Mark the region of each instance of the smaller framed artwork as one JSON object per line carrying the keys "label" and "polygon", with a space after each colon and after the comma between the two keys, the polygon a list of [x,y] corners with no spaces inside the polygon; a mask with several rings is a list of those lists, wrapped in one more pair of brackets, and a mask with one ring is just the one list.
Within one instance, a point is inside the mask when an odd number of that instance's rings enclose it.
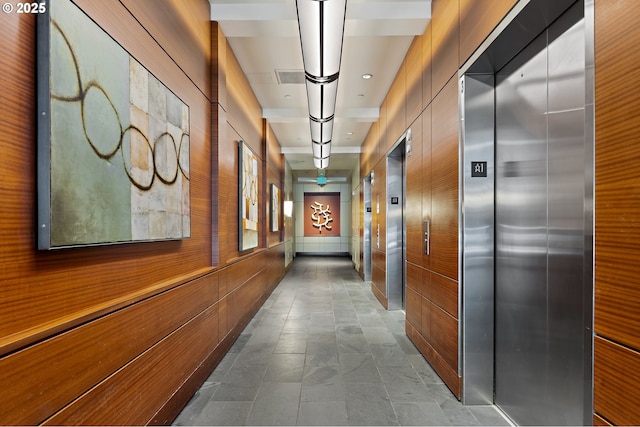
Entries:
{"label": "smaller framed artwork", "polygon": [[275,184],[271,184],[270,188],[271,202],[271,212],[270,231],[275,232],[279,231],[279,226],[281,217],[281,213],[280,204],[281,206],[280,198],[280,190]]}
{"label": "smaller framed artwork", "polygon": [[259,206],[258,158],[246,143],[242,139],[239,143],[239,250],[243,251],[254,248],[258,246],[259,220],[258,216]]}

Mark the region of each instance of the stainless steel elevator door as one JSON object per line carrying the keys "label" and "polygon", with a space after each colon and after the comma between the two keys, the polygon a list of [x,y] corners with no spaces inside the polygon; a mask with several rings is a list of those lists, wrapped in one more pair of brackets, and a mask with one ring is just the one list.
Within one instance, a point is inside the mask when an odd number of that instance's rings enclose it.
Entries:
{"label": "stainless steel elevator door", "polygon": [[588,294],[583,283],[584,256],[585,152],[584,123],[585,89],[584,33],[583,22],[560,18],[496,75],[496,184],[495,403],[518,425],[580,425],[584,423],[584,378],[585,358],[583,298]]}

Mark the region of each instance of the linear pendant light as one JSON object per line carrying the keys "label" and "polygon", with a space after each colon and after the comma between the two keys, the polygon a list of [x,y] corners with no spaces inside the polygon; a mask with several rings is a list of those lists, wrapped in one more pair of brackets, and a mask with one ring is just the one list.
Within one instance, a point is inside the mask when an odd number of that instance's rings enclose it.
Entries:
{"label": "linear pendant light", "polygon": [[346,6],[346,0],[296,0],[298,21],[305,72],[312,143],[314,158],[314,166],[319,169],[324,169],[328,167],[335,109],[343,40]]}

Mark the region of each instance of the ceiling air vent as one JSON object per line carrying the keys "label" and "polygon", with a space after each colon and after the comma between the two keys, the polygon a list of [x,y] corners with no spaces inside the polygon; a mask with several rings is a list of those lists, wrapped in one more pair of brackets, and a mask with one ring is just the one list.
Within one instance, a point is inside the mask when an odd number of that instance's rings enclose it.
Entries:
{"label": "ceiling air vent", "polygon": [[303,70],[275,70],[277,78],[279,84],[305,84],[305,74]]}

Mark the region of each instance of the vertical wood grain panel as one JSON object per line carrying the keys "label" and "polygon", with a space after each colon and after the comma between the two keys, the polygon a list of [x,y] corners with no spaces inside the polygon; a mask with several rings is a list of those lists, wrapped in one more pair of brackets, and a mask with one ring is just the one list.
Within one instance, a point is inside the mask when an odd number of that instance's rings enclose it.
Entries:
{"label": "vertical wood grain panel", "polygon": [[481,1],[473,0],[459,0],[460,28],[460,53],[459,66],[463,65],[473,53],[515,4],[517,0],[485,0]]}
{"label": "vertical wood grain panel", "polygon": [[432,88],[434,95],[439,92],[456,72],[458,68],[459,60],[459,5],[457,0],[433,0],[432,5],[431,36],[432,34]]}
{"label": "vertical wood grain panel", "polygon": [[412,123],[411,128],[412,134],[411,155],[406,156],[406,203],[405,207],[406,225],[406,260],[420,265],[423,252],[422,222],[423,214],[423,194],[422,190],[423,172],[423,167],[422,163],[423,157],[423,142],[422,121],[419,116],[416,121]]}
{"label": "vertical wood grain panel", "polygon": [[446,86],[436,97],[433,102],[432,119],[432,187],[431,262],[430,269],[451,278],[457,280],[458,270],[458,161],[458,108],[457,79],[452,78]]}
{"label": "vertical wood grain panel", "polygon": [[422,105],[423,109],[427,107],[431,102],[433,97],[432,92],[432,26],[428,25],[422,37]]}
{"label": "vertical wood grain panel", "polygon": [[[422,286],[423,280],[422,276],[423,269],[407,261],[406,266],[406,287],[411,289],[420,294],[422,294]],[[410,311],[407,309],[407,313]]]}
{"label": "vertical wood grain panel", "polygon": [[[421,221],[427,220],[431,221],[433,219],[432,200],[432,179],[433,175],[432,160],[432,104],[429,104],[421,116],[422,128],[422,183],[421,187],[422,195],[422,216]],[[421,265],[427,269],[431,267],[431,255],[426,255],[422,248],[422,260]],[[420,226],[420,240],[423,241],[423,223]]]}
{"label": "vertical wood grain panel", "polygon": [[422,312],[421,308],[422,302],[422,297],[415,291],[411,288],[406,288],[406,318],[407,322],[411,323],[418,332],[421,333],[422,325]]}
{"label": "vertical wood grain panel", "polygon": [[431,320],[432,304],[428,299],[423,297],[421,301],[421,309],[422,307],[421,314],[422,317],[421,322],[421,328],[422,326],[421,333],[423,338],[427,343],[431,341]]}
{"label": "vertical wood grain panel", "polygon": [[383,159],[396,141],[401,137],[406,128],[406,67],[404,61],[400,67],[385,99],[387,123],[385,139],[381,147],[380,158]]}
{"label": "vertical wood grain panel", "polygon": [[227,86],[228,104],[224,106],[228,113],[228,119],[230,124],[240,136],[252,149],[257,156],[262,159],[265,155],[262,151],[263,133],[262,109],[246,77],[231,48],[227,47],[226,72]]}
{"label": "vertical wood grain panel", "polygon": [[[210,36],[210,8],[206,2],[190,0],[154,0],[154,7],[150,7],[147,3],[134,0],[122,0],[123,4],[152,35],[157,42],[180,66],[184,71],[194,82],[203,94],[209,95],[211,91],[211,81],[208,66],[211,60]],[[176,33],[181,34],[180,38],[175,37]],[[183,6],[189,3],[189,7]]]}
{"label": "vertical wood grain panel", "polygon": [[640,389],[637,382],[640,377],[640,352],[620,345],[600,337],[596,337],[594,344],[595,361],[594,366],[594,411],[616,425],[640,425]]}
{"label": "vertical wood grain panel", "polygon": [[405,61],[406,97],[406,123],[409,127],[413,121],[417,119],[423,108],[423,63],[422,61],[424,36],[420,35],[415,37],[408,51]]}

